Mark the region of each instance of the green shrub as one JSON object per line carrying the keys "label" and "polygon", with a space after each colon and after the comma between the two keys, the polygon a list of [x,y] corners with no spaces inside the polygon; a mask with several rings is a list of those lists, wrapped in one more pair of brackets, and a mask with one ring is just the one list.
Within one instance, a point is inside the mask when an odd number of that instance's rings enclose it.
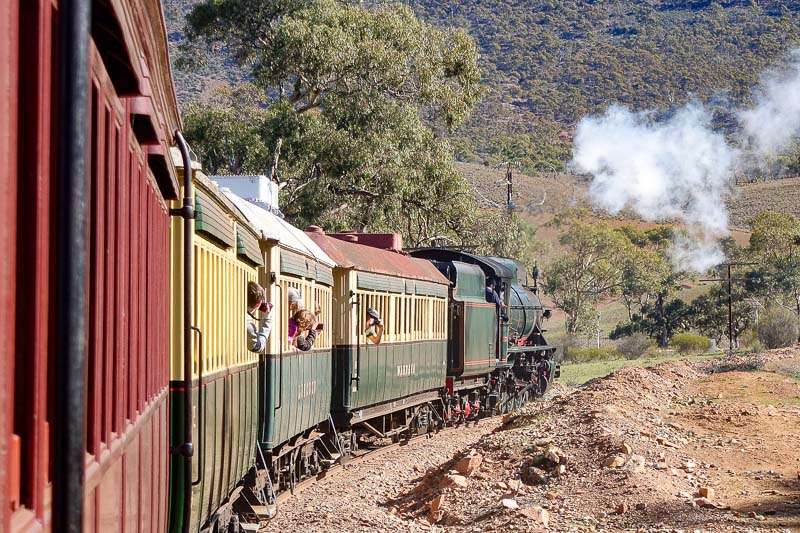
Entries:
{"label": "green shrub", "polygon": [[673,336],[669,345],[681,354],[695,353],[707,351],[711,346],[711,340],[704,336],[691,333],[680,333]]}
{"label": "green shrub", "polygon": [[798,341],[798,320],[796,315],[792,312],[783,308],[773,308],[766,311],[760,318],[757,328],[757,333],[759,341],[767,348],[776,348],[789,346]]}
{"label": "green shrub", "polygon": [[618,359],[621,357],[621,353],[614,347],[588,348],[579,348],[574,346],[565,349],[565,353],[564,358],[565,362],[580,363],[596,361],[600,361]]}
{"label": "green shrub", "polygon": [[652,339],[641,333],[635,333],[621,339],[616,348],[626,359],[637,359],[646,353],[653,345]]}
{"label": "green shrub", "polygon": [[757,330],[753,327],[747,329],[738,336],[739,344],[738,348],[748,353],[758,353],[763,351],[764,347],[758,336]]}

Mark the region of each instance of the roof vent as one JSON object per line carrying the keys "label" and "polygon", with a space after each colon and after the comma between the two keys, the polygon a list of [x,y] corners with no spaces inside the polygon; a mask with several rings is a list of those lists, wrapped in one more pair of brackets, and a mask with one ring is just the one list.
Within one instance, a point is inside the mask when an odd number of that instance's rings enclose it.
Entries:
{"label": "roof vent", "polygon": [[335,238],[349,242],[357,242],[360,244],[380,249],[394,251],[402,251],[402,238],[400,234],[396,233],[378,233],[374,234],[368,233],[344,232],[342,233],[332,233],[327,235]]}
{"label": "roof vent", "polygon": [[305,228],[305,232],[324,235],[325,233],[322,227],[315,225],[310,225]]}

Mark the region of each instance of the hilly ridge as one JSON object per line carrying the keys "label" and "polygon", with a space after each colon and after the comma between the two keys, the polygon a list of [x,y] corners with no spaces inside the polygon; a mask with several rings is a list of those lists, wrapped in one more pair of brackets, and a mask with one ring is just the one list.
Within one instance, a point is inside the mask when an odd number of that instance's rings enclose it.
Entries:
{"label": "hilly ridge", "polygon": [[[464,27],[478,42],[486,94],[468,122],[450,137],[458,160],[494,164],[510,159],[519,162],[526,171],[561,169],[569,157],[571,132],[579,118],[603,109],[613,102],[639,110],[650,109],[668,110],[696,98],[714,106],[720,127],[732,126],[726,109],[746,101],[761,72],[785,58],[788,51],[800,44],[800,2],[767,0],[625,0],[611,3],[592,0],[404,0],[421,17],[437,25]],[[235,82],[244,76],[222,50],[212,50],[204,67],[190,71],[174,65],[179,97],[184,104],[217,85]],[[164,0],[173,58],[177,56],[177,46],[183,38],[183,16],[200,0]]]}
{"label": "hilly ridge", "polygon": [[800,43],[800,2],[679,0],[659,0],[607,2],[575,0],[407,0],[420,16],[433,22],[465,27],[479,44],[488,92],[482,104],[459,134],[465,147],[462,158],[494,162],[511,154],[527,161],[529,169],[546,169],[567,159],[569,145],[557,134],[570,131],[582,116],[600,111],[612,103],[619,103],[637,110],[654,109],[667,111],[695,98],[714,106],[719,126],[730,127],[731,120],[726,111],[736,104],[745,103],[761,72],[785,59],[787,52]]}

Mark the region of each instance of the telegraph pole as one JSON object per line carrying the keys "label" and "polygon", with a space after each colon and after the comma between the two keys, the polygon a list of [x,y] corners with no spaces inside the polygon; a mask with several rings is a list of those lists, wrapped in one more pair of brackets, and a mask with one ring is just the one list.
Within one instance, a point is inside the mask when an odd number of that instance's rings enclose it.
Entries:
{"label": "telegraph pole", "polygon": [[732,266],[742,266],[755,265],[759,263],[747,262],[728,262],[723,264],[726,268],[726,277],[724,278],[702,279],[698,281],[705,282],[724,282],[726,285],[728,314],[728,334],[729,340],[728,355],[732,355],[734,350],[733,341],[733,322],[732,299],[732,285],[733,281],[746,281],[746,278],[732,278]]}
{"label": "telegraph pole", "polygon": [[507,164],[506,176],[507,188],[507,207],[509,211],[513,211],[514,206],[513,201],[513,175],[512,168],[510,160]]}

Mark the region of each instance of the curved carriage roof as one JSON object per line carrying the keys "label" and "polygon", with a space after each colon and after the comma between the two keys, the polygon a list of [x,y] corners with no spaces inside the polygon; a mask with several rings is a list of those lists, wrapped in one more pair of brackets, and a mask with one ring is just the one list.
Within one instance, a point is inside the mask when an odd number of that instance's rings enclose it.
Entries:
{"label": "curved carriage roof", "polygon": [[505,279],[514,279],[517,275],[517,271],[516,267],[509,264],[505,261],[501,261],[497,258],[477,255],[468,253],[463,251],[444,248],[423,248],[410,252],[416,257],[422,257],[428,259],[442,261],[460,261],[466,263],[475,264],[480,266],[486,274]]}
{"label": "curved carriage roof", "polygon": [[346,241],[327,235],[320,229],[306,231],[307,235],[342,268],[351,268],[362,271],[449,285],[449,281],[430,261],[416,258],[397,252]]}
{"label": "curved carriage roof", "polygon": [[276,240],[289,249],[314,258],[321,263],[331,267],[337,266],[336,262],[302,230],[290,224],[276,215],[244,199],[227,189],[222,188],[222,192],[236,207],[250,224],[262,234],[262,238]]}

